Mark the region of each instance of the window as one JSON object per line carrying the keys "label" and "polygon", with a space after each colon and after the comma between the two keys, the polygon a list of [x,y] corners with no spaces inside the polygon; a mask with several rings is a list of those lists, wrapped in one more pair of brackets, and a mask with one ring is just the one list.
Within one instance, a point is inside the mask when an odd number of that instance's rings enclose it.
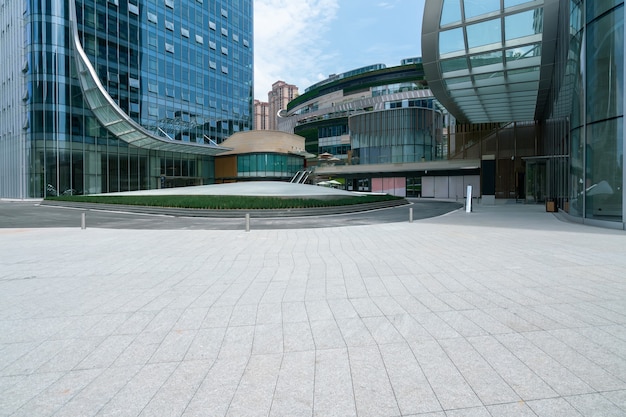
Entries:
{"label": "window", "polygon": [[167,29],[171,31],[174,31],[174,23],[172,22],[170,22],[166,20],[165,23],[166,30]]}
{"label": "window", "polygon": [[166,51],[170,53],[174,53],[174,45],[166,42],[165,47]]}
{"label": "window", "polygon": [[212,61],[209,62],[209,67],[212,69],[216,69],[216,62]]}
{"label": "window", "polygon": [[233,39],[234,40],[232,41],[239,42],[239,37],[238,35],[233,33],[232,37]]}
{"label": "window", "polygon": [[151,12],[147,12],[148,20],[149,22],[154,23],[158,23],[158,18],[156,14]]}
{"label": "window", "polygon": [[243,41],[243,45],[246,47],[249,47],[249,43],[248,40],[244,39]]}
{"label": "window", "polygon": [[224,36],[228,36],[228,30],[226,28],[222,28],[221,30],[221,34]]}
{"label": "window", "polygon": [[175,95],[175,91],[173,87],[167,87],[166,90],[166,95],[169,97],[174,97]]}
{"label": "window", "polygon": [[209,27],[210,29],[215,31],[216,30],[216,26],[215,22],[210,21],[209,23]]}
{"label": "window", "polygon": [[223,46],[221,48],[221,53],[224,55],[228,55],[228,48]]}
{"label": "window", "polygon": [[154,82],[150,82],[149,84],[148,82],[148,88],[149,92],[154,93],[158,93],[158,84]]}
{"label": "window", "polygon": [[155,106],[150,106],[148,112],[149,116],[156,117],[158,117],[158,108]]}
{"label": "window", "polygon": [[128,9],[130,13],[137,15],[140,15],[138,6],[134,5],[129,3],[128,5]]}
{"label": "window", "polygon": [[209,41],[209,47],[214,50],[216,49],[216,43],[212,41]]}
{"label": "window", "polygon": [[224,65],[222,65],[221,68],[222,73],[227,74],[228,74],[229,70],[228,72],[228,67]]}
{"label": "window", "polygon": [[129,78],[129,86],[133,88],[138,88],[140,87],[140,83],[138,79],[130,77]]}
{"label": "window", "polygon": [[184,28],[181,28],[181,35],[184,37],[189,38],[190,34],[188,29]]}
{"label": "window", "polygon": [[197,35],[196,33],[195,37],[195,41],[200,44],[203,44],[203,37],[201,35]]}
{"label": "window", "polygon": [[165,0],[165,3],[166,7],[173,9],[174,7],[174,0]]}
{"label": "window", "polygon": [[228,18],[228,11],[224,9],[221,9],[221,13],[222,17]]}

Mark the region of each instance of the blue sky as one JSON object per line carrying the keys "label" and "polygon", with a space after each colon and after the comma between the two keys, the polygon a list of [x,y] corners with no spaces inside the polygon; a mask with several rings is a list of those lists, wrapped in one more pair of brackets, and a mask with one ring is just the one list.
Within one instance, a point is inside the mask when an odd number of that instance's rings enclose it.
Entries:
{"label": "blue sky", "polygon": [[255,40],[255,98],[267,102],[267,93],[275,81],[280,80],[297,85],[300,91],[334,73],[340,73],[368,65],[380,63],[390,66],[399,65],[402,58],[421,56],[421,29],[424,0],[254,0]]}

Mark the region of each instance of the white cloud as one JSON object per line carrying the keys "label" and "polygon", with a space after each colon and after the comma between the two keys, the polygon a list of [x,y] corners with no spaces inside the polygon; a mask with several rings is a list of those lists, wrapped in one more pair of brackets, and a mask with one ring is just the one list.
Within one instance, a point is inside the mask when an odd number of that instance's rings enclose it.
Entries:
{"label": "white cloud", "polygon": [[254,22],[255,98],[263,101],[267,101],[267,92],[271,90],[271,85],[278,80],[297,85],[301,92],[307,87],[326,76],[317,75],[325,62],[333,58],[327,51],[329,45],[325,44],[323,35],[327,30],[337,13],[339,0],[254,0]]}

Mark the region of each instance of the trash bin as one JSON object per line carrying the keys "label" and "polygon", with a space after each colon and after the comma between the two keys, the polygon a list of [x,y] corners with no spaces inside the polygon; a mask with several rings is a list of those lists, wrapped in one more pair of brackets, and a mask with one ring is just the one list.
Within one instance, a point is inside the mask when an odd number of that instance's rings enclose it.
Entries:
{"label": "trash bin", "polygon": [[556,212],[556,203],[553,199],[550,199],[546,200],[546,212]]}

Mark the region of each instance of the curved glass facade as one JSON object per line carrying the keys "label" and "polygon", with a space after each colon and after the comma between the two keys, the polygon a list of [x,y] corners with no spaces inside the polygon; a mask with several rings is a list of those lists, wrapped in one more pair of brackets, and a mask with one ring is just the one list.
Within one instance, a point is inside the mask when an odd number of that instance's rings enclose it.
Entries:
{"label": "curved glass facade", "polygon": [[244,177],[267,178],[273,177],[284,178],[291,178],[297,172],[303,169],[305,160],[301,157],[281,154],[265,153],[259,153],[253,154],[237,155],[237,173],[238,177]]}
{"label": "curved glass facade", "polygon": [[[535,156],[526,158],[526,178],[541,176],[546,198],[554,200],[556,206],[583,222],[602,224],[611,227],[626,228],[626,204],[624,160],[624,23],[624,2],[617,0],[598,1],[584,0],[517,0],[491,1],[433,0],[426,4],[423,36],[424,66],[432,91],[450,112],[464,121],[515,122],[531,116],[537,125],[539,138]],[[487,31],[487,27],[500,30],[501,39]],[[515,97],[504,99],[513,90]],[[497,104],[500,110],[491,111]]]}
{"label": "curved glass facade", "polygon": [[[164,146],[130,145],[119,137],[130,132],[116,130],[121,124],[101,124],[85,101],[75,62],[68,4],[45,0],[41,2],[30,0],[11,19],[24,21],[24,38],[20,43],[26,57],[19,74],[12,75],[12,88],[23,89],[24,118],[19,136],[25,138],[24,149],[2,152],[3,161],[21,157],[24,170],[21,183],[17,172],[9,172],[0,179],[0,195],[4,197],[36,197],[58,193],[96,193],[213,182],[213,153],[199,148],[210,148],[235,132],[252,129],[252,0],[234,0],[217,2],[197,0],[157,0],[145,2],[134,0],[80,0],[75,3],[80,43],[106,93],[128,118],[151,134],[162,137]],[[6,126],[0,126],[0,136],[7,137]],[[12,39],[1,38],[3,49]],[[11,117],[17,119],[21,117],[16,111]]]}
{"label": "curved glass facade", "polygon": [[[573,1],[572,10],[574,35],[571,44],[573,54],[577,52],[580,60],[576,67],[577,73],[572,79],[576,84],[576,99],[573,104],[571,123],[571,145],[569,211],[571,215],[587,219],[616,222],[624,222],[624,131],[623,127],[624,105],[623,89],[624,83],[624,3],[611,6],[607,2],[600,5],[590,1],[585,4]],[[576,117],[582,112],[579,103],[584,103],[582,117]]]}
{"label": "curved glass facade", "polygon": [[546,13],[553,14],[548,1],[512,1],[488,0],[482,1],[436,0],[427,2],[425,13],[423,41],[424,67],[429,84],[434,94],[457,119],[463,122],[481,123],[534,120],[538,103],[543,99],[546,87],[541,81],[543,75],[542,68],[551,66],[541,55],[542,45],[544,41],[544,18]]}
{"label": "curved glass facade", "polygon": [[353,154],[353,159],[357,159],[359,164],[375,164],[429,161],[442,158],[439,151],[442,139],[442,114],[438,111],[426,108],[399,108],[390,110],[365,113],[353,116],[349,119],[351,135],[351,143]]}

